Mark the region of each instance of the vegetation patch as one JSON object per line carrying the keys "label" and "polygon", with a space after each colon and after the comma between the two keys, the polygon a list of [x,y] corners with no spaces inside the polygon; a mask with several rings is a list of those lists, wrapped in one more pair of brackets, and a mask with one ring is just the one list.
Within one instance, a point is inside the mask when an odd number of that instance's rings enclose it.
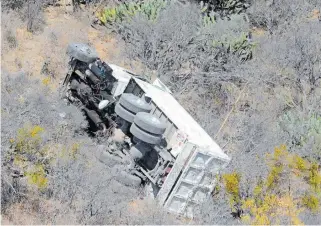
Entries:
{"label": "vegetation patch", "polygon": [[115,7],[107,7],[99,12],[97,16],[103,24],[112,24],[117,22],[121,22],[125,20],[128,22],[132,19],[135,15],[140,14],[145,17],[150,21],[155,21],[158,17],[159,14],[161,10],[165,8],[167,4],[167,1],[163,0],[149,0],[147,1],[138,1],[140,2],[131,1],[125,2],[120,4]]}
{"label": "vegetation patch", "polygon": [[[321,183],[318,178],[321,176],[321,172],[318,165],[303,158],[295,154],[290,153],[285,145],[281,145],[276,147],[273,153],[267,156],[267,163],[269,167],[268,173],[265,179],[258,178],[254,189],[251,191],[240,190],[240,175],[236,173],[226,174],[223,175],[223,183],[226,191],[230,196],[230,202],[232,205],[231,213],[236,211],[235,206],[238,206],[239,216],[245,224],[263,225],[272,224],[283,224],[285,218],[289,224],[303,224],[300,218],[300,214],[307,211],[311,211],[315,214],[320,210],[320,187]],[[307,185],[299,188],[297,186],[301,183]],[[301,172],[298,175],[297,171]]]}
{"label": "vegetation patch", "polygon": [[[218,144],[232,157],[232,161],[216,181],[213,199],[209,199],[195,216],[199,224],[298,224],[320,224],[321,184],[320,166],[321,152],[321,104],[320,47],[321,25],[318,21],[320,4],[319,0],[290,0],[268,1],[264,0],[248,1],[244,0],[186,1],[149,0],[145,1],[117,1],[116,5],[108,1],[92,1],[80,10],[65,17],[65,7],[56,8],[48,5],[46,0],[16,1],[2,0],[4,65],[2,69],[1,108],[2,196],[2,214],[16,222],[30,223],[21,219],[23,215],[36,216],[37,224],[137,224],[173,224],[169,217],[150,204],[148,212],[126,211],[127,204],[143,195],[139,191],[121,185],[114,181],[113,163],[103,164],[95,158],[96,144],[83,133],[84,117],[78,110],[61,102],[57,91],[48,92],[48,88],[63,75],[64,54],[66,42],[85,42],[97,47],[103,58],[125,65],[138,61],[142,66],[142,73],[158,77],[173,91],[173,95]],[[88,26],[93,18],[90,9],[100,9],[97,16],[104,27]],[[119,41],[125,43],[120,61],[116,58],[115,44]],[[97,37],[107,36],[113,34],[112,41],[105,39],[97,41]],[[31,80],[30,76],[42,75],[40,82]],[[77,33],[64,32],[71,28]],[[19,221],[13,219],[19,215]],[[10,73],[20,71],[17,75]],[[26,29],[28,34],[22,34]]]}

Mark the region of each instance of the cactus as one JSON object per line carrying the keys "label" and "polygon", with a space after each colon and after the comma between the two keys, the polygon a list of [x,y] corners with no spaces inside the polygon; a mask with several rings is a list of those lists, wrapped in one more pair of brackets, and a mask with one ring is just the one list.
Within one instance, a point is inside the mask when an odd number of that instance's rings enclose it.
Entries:
{"label": "cactus", "polygon": [[218,47],[222,47],[224,48],[229,52],[233,54],[238,56],[241,61],[244,61],[251,60],[253,55],[252,54],[253,50],[255,47],[256,46],[255,43],[252,43],[248,41],[247,36],[245,33],[241,33],[243,34],[238,38],[235,40],[214,40],[212,41],[212,45],[214,48]]}
{"label": "cactus", "polygon": [[208,3],[201,2],[200,5],[202,9],[202,12],[205,12],[210,13],[211,11],[218,12],[221,16],[226,17],[228,17],[233,14],[239,14],[245,11],[250,5],[248,0],[213,0],[211,1],[204,1]]}
{"label": "cactus", "polygon": [[164,0],[147,0],[149,1],[137,2],[132,1],[130,2],[126,2],[117,6],[113,8],[108,7],[101,11],[97,16],[100,21],[104,24],[112,24],[116,22],[122,22],[120,21],[130,20],[138,13],[140,13],[146,16],[148,20],[152,21],[156,20],[161,10],[166,6],[167,2]]}
{"label": "cactus", "polygon": [[207,15],[204,15],[203,18],[203,25],[205,26],[209,26],[215,23],[216,19],[215,13],[213,11]]}

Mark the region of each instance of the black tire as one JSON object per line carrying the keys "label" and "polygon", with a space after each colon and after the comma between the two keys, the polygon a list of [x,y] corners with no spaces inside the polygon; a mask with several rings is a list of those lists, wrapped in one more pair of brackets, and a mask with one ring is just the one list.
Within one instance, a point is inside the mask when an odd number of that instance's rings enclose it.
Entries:
{"label": "black tire", "polygon": [[97,54],[96,50],[87,45],[79,43],[73,43],[67,46],[67,54],[72,57],[78,60],[86,63],[90,63],[94,61],[98,58],[98,54]]}
{"label": "black tire", "polygon": [[150,144],[159,144],[162,138],[160,135],[154,135],[144,131],[138,127],[133,123],[130,128],[130,131],[132,134],[133,135],[140,140]]}
{"label": "black tire", "polygon": [[139,127],[146,131],[154,134],[158,134],[160,135],[164,133],[166,129],[166,124],[162,122],[155,116],[148,113],[142,112],[138,112],[134,118],[134,123]]}
{"label": "black tire", "polygon": [[134,121],[134,117],[135,115],[131,112],[127,110],[120,105],[120,103],[117,103],[115,107],[115,112],[118,116],[127,121],[131,123]]}
{"label": "black tire", "polygon": [[134,113],[143,112],[147,112],[149,113],[151,111],[152,107],[142,99],[130,93],[124,93],[120,98],[119,103],[125,108]]}

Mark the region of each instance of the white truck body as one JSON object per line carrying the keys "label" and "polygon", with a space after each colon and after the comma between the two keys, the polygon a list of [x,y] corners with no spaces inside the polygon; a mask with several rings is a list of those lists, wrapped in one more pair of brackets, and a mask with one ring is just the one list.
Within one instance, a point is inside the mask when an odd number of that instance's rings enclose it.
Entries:
{"label": "white truck body", "polygon": [[189,217],[193,217],[193,209],[204,200],[207,195],[212,192],[215,186],[215,175],[229,163],[230,159],[218,145],[181,105],[177,101],[172,95],[171,92],[160,80],[156,79],[153,84],[148,83],[134,77],[125,69],[113,64],[108,64],[113,70],[113,75],[118,81],[113,93],[115,97],[125,92],[133,93],[138,96],[147,95],[152,98],[152,109],[151,114],[155,115],[168,125],[164,135],[167,142],[167,147],[174,158],[176,158],[174,165],[166,178],[162,187],[155,198],[171,212]]}

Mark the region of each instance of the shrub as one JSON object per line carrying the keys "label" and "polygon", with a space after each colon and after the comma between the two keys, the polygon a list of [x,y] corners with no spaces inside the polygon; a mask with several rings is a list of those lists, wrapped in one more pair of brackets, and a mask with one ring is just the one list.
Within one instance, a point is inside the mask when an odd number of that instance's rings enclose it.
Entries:
{"label": "shrub", "polygon": [[303,204],[312,211],[315,212],[317,212],[320,208],[320,206],[319,199],[315,196],[311,194],[306,194],[302,199]]}
{"label": "shrub", "polygon": [[35,126],[27,127],[19,129],[18,131],[17,138],[13,139],[13,143],[14,149],[18,151],[20,153],[27,153],[36,152],[39,147],[41,140],[40,134],[43,130],[43,128],[37,125]]}
{"label": "shrub", "polygon": [[35,186],[41,190],[43,190],[47,188],[48,181],[47,174],[51,167],[50,163],[54,159],[55,155],[49,147],[53,145],[44,143],[43,136],[44,129],[38,125],[35,126],[29,125],[19,129],[15,138],[10,140],[12,147],[11,151],[7,152],[8,159],[13,159],[13,165],[23,172],[23,175],[27,177],[29,186]]}
{"label": "shrub", "polygon": [[4,10],[14,9],[12,10],[20,9],[22,8],[25,2],[25,0],[5,0],[1,1],[1,3],[2,10],[6,9]]}
{"label": "shrub", "polygon": [[234,172],[235,173],[225,174],[223,176],[223,181],[225,188],[227,192],[230,196],[230,202],[229,202],[233,213],[240,214],[240,203],[241,199],[240,194],[239,188],[240,190],[240,176],[238,173]]}
{"label": "shrub", "polygon": [[[269,69],[274,71],[269,79],[282,82],[288,89],[290,81],[296,89],[303,89],[304,84],[307,83],[310,87],[310,89],[315,89],[312,87],[319,87],[320,83],[318,68],[320,64],[320,50],[319,46],[320,46],[318,39],[321,24],[313,21],[302,19],[302,22],[293,21],[292,27],[288,25],[286,28],[280,29],[281,34],[277,33],[272,35],[261,38],[260,45],[256,54],[261,63],[273,65],[274,66]],[[307,91],[310,95],[313,95],[313,91],[311,90]]]}
{"label": "shrub", "polygon": [[35,32],[41,29],[44,22],[42,13],[43,7],[45,7],[47,4],[49,0],[25,0],[27,1],[19,0],[5,0],[1,2],[2,10],[3,11],[7,11],[6,13],[13,11],[14,11],[18,14],[15,16],[21,17],[27,24],[27,30],[30,32]]}
{"label": "shrub", "polygon": [[39,165],[35,165],[30,171],[27,171],[25,175],[27,176],[30,185],[35,185],[40,189],[45,189],[47,186],[48,182],[48,178],[46,178],[45,170],[41,164],[37,164]]}
{"label": "shrub", "polygon": [[6,40],[8,43],[10,48],[14,49],[15,48],[19,45],[18,44],[17,40],[15,36],[11,30],[9,30],[6,34]]}
{"label": "shrub", "polygon": [[[261,225],[274,224],[303,224],[304,220],[304,216],[309,216],[309,214],[318,214],[320,206],[319,195],[312,184],[310,179],[312,174],[317,175],[321,171],[311,173],[311,170],[317,168],[314,163],[295,154],[288,151],[288,148],[284,145],[276,146],[273,153],[267,155],[266,163],[268,166],[268,172],[264,177],[260,174],[251,180],[247,180],[244,175],[235,172],[224,174],[222,176],[224,188],[213,196],[213,200],[222,199],[232,200],[232,207],[229,211],[232,216],[237,219],[241,219],[242,223],[247,224]],[[214,223],[216,218],[211,218],[210,223]],[[315,222],[314,218],[310,218],[311,222]],[[236,206],[238,208],[237,215],[235,211]],[[296,173],[299,169],[300,174]],[[227,197],[223,196],[226,192]],[[253,183],[253,186],[247,183]],[[214,203],[211,205],[218,205]],[[217,209],[215,213],[219,212]],[[221,205],[215,207],[223,206]]]}
{"label": "shrub", "polygon": [[318,1],[314,0],[305,1],[303,2],[299,0],[287,0],[273,1],[257,0],[252,2],[251,7],[247,10],[252,26],[263,28],[269,31],[269,33],[274,33],[278,32],[283,33],[282,31],[288,27],[293,27],[293,21],[295,25],[295,23],[303,21],[308,17],[308,12],[311,12],[314,8],[318,8]]}
{"label": "shrub", "polygon": [[317,163],[311,163],[309,169],[309,177],[308,182],[313,190],[318,193],[321,194],[321,178],[320,165]]}
{"label": "shrub", "polygon": [[293,157],[293,159],[291,167],[297,170],[302,172],[303,171],[307,170],[308,168],[308,162],[304,159],[303,158],[296,154]]}
{"label": "shrub", "polygon": [[239,196],[239,189],[240,175],[238,173],[234,172],[235,173],[228,174],[224,174],[223,177],[225,187],[228,193],[234,196]]}
{"label": "shrub", "polygon": [[22,26],[23,23],[19,16],[19,15],[20,14],[15,11],[11,10],[7,12],[2,12],[1,18],[2,22],[2,30],[1,28],[2,34],[2,47],[4,51],[9,51],[17,48],[19,44],[16,34],[16,29]]}
{"label": "shrub", "polygon": [[[64,142],[74,135],[74,128],[80,128],[82,122],[84,122],[84,116],[76,109],[72,106],[67,107],[59,98],[57,94],[51,92],[37,80],[30,80],[24,73],[12,74],[8,74],[3,71],[2,74],[2,90],[1,88],[2,101],[1,105],[2,109],[1,128],[2,135],[1,143],[2,147],[1,152],[4,169],[4,176],[9,178],[6,180],[14,187],[14,183],[10,182],[12,172],[21,171],[13,174],[19,177],[13,180],[23,189],[26,184],[20,183],[20,172],[34,173],[36,166],[42,167],[45,171],[50,170],[50,162],[55,155],[55,146],[54,142]],[[65,119],[60,118],[59,113],[64,110],[67,113]],[[11,193],[15,196],[20,196],[18,187],[14,189],[18,191]],[[37,176],[33,182],[45,183]],[[11,200],[16,200],[13,196]]]}
{"label": "shrub", "polygon": [[[251,59],[252,46],[246,37],[242,32],[246,32],[246,24],[243,20],[242,16],[233,16],[230,21],[220,20],[203,28],[201,10],[196,6],[191,4],[182,6],[174,1],[167,6],[159,15],[158,19],[153,23],[142,16],[138,14],[129,22],[123,22],[115,28],[126,42],[128,47],[126,52],[130,58],[138,60],[142,62],[148,67],[149,71],[155,71],[157,75],[171,87],[174,92],[185,89],[187,84],[197,82],[199,86],[203,83],[208,83],[208,79],[203,78],[210,73],[227,71],[234,62],[237,66],[237,59],[240,58],[239,61]],[[215,75],[208,76],[215,78]],[[216,46],[215,43],[221,43]]]}
{"label": "shrub", "polygon": [[[259,180],[258,184],[254,190],[253,194],[243,200],[243,206],[244,214],[242,217],[245,223],[258,224],[262,224],[281,223],[283,217],[288,217],[291,224],[302,224],[299,215],[302,212],[311,210],[312,205],[314,210],[318,209],[318,199],[309,195],[301,196],[303,191],[307,192],[306,187],[298,188],[295,184],[299,177],[301,181],[310,184],[311,182],[305,179],[309,175],[307,168],[313,167],[313,164],[303,159],[297,155],[289,153],[284,145],[279,146],[281,147],[276,147],[274,153],[269,156],[269,160],[270,168],[269,173],[263,184],[263,181]],[[300,209],[301,200],[308,209]],[[299,169],[303,173],[299,176],[294,169]],[[282,187],[286,184],[289,190],[288,192]],[[276,183],[275,178],[281,179]],[[294,179],[292,176],[293,172],[296,176]],[[272,186],[273,184],[273,190],[270,190]]]}
{"label": "shrub", "polygon": [[42,12],[43,2],[40,0],[28,0],[27,2],[26,11],[26,15],[25,13],[27,24],[27,29],[29,32],[33,32],[39,29],[40,29],[41,24],[45,23],[44,22],[42,17]]}
{"label": "shrub", "polygon": [[280,124],[280,128],[285,131],[288,137],[291,142],[289,145],[295,149],[300,150],[300,154],[302,154],[305,156],[309,156],[316,159],[320,158],[321,151],[320,147],[321,137],[321,119],[318,113],[314,112],[308,112],[304,114],[299,113],[298,111],[293,110],[285,113],[279,118]]}

